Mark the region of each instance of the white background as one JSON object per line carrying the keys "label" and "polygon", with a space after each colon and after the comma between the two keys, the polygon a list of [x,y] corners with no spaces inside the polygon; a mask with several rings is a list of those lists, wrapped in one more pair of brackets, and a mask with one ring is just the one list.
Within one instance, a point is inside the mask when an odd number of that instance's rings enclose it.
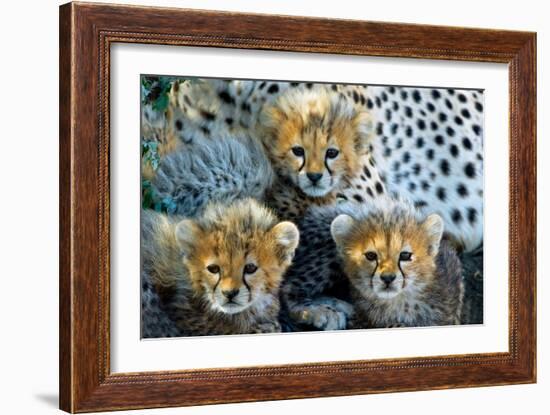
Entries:
{"label": "white background", "polygon": [[[2,156],[1,251],[3,288],[0,309],[2,328],[2,351],[0,359],[2,398],[0,405],[3,413],[55,413],[57,405],[57,381],[58,229],[58,149],[57,140],[58,126],[57,1],[6,2],[2,11],[2,100]],[[233,414],[328,413],[345,410],[349,414],[383,413],[462,414],[490,411],[502,414],[546,413],[549,404],[550,370],[548,323],[550,307],[541,300],[547,296],[548,284],[542,272],[550,266],[546,252],[550,247],[548,236],[548,214],[550,207],[542,188],[545,179],[550,180],[549,166],[541,157],[550,153],[548,140],[549,122],[543,115],[548,113],[549,92],[541,69],[549,64],[550,48],[547,41],[550,33],[548,12],[543,9],[545,2],[525,0],[519,5],[516,1],[485,2],[465,0],[460,2],[420,1],[359,2],[351,0],[325,1],[265,0],[261,2],[233,1],[134,1],[136,3],[272,13],[483,27],[537,31],[539,56],[538,89],[539,135],[539,254],[538,263],[539,333],[538,385],[531,385],[301,400],[146,411],[142,413],[215,414]]]}
{"label": "white background", "polygon": [[[311,362],[494,352],[508,351],[508,264],[502,253],[508,250],[508,226],[502,224],[508,213],[508,71],[506,65],[422,60],[332,56],[260,51],[234,51],[220,49],[118,44],[111,50],[111,236],[111,369],[115,372],[140,372],[144,371]],[[140,153],[138,149],[140,106],[139,73],[173,74],[227,78],[233,77],[361,83],[455,87],[472,87],[484,89],[485,212],[499,211],[499,215],[485,215],[485,239],[484,324],[420,329],[362,330],[331,332],[202,337],[140,341],[139,298],[140,283],[139,279]]]}

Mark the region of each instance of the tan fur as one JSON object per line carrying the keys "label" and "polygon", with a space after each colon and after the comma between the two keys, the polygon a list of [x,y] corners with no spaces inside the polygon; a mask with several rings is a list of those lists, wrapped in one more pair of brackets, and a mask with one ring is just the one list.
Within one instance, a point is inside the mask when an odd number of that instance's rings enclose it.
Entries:
{"label": "tan fur", "polygon": [[[327,86],[319,85],[310,90],[301,88],[289,90],[262,111],[257,130],[275,170],[284,186],[292,185],[305,196],[298,201],[300,205],[317,204],[324,198],[326,202],[331,203],[339,190],[343,189],[351,177],[359,171],[361,157],[367,153],[372,123],[369,115],[364,111],[359,111],[343,97],[333,92]],[[321,178],[318,183],[312,183],[307,175],[318,174]],[[270,202],[280,212],[282,205],[275,199]],[[299,156],[293,151],[298,147],[304,154]],[[335,157],[329,157],[329,150],[338,152]]]}
{"label": "tan fur", "polygon": [[[297,245],[297,232],[294,225],[287,222],[276,223],[275,217],[266,209],[261,207],[250,199],[245,203],[239,202],[227,208],[218,206],[209,208],[200,220],[185,220],[179,224],[176,230],[180,245],[185,254],[183,260],[195,289],[199,291],[207,287],[212,290],[219,279],[220,289],[245,288],[242,271],[246,263],[253,263],[258,266],[258,270],[248,283],[253,291],[257,286],[268,291],[276,290],[280,284],[282,276],[292,257],[289,252],[293,252]],[[295,239],[291,238],[290,246],[281,245],[282,233],[285,227],[296,232]],[[221,270],[219,275],[213,275],[205,268],[211,264],[216,264]]]}
{"label": "tan fur", "polygon": [[[142,227],[149,228],[153,222],[153,230],[142,235],[142,254],[144,258],[144,270],[164,299],[164,306],[178,325],[183,335],[230,334],[281,331],[277,320],[279,308],[278,291],[283,275],[290,263],[298,243],[298,230],[294,224],[287,222],[278,222],[274,214],[251,199],[237,202],[230,206],[210,205],[201,217],[194,219],[176,219],[163,215],[145,212]],[[229,301],[225,293],[233,290],[239,290],[233,301]],[[246,264],[253,264],[257,269],[252,272],[246,272]]]}
{"label": "tan fur", "polygon": [[388,201],[386,207],[372,209],[367,215],[353,218],[345,213],[336,217],[331,226],[331,232],[341,257],[344,271],[350,282],[356,320],[350,325],[356,328],[458,324],[462,303],[463,289],[460,263],[455,253],[447,243],[440,249],[443,227],[443,220],[435,213],[423,219],[407,202]]}
{"label": "tan fur", "polygon": [[[435,255],[437,251],[430,250],[432,240],[427,228],[429,224],[420,224],[412,217],[406,217],[390,226],[383,222],[363,221],[354,224],[351,233],[341,240],[339,248],[344,256],[344,265],[346,274],[352,278],[361,278],[365,275],[380,274],[400,274],[402,269],[406,274],[413,273],[424,283],[428,283],[434,278],[435,264]],[[411,261],[399,261],[399,255],[404,251],[415,253]],[[368,261],[365,255],[368,251],[377,253],[377,261]]]}

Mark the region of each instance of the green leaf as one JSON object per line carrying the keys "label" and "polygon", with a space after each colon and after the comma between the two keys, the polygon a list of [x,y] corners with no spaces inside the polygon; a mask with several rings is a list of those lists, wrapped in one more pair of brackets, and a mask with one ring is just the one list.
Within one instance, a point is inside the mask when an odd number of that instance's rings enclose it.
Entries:
{"label": "green leaf", "polygon": [[155,111],[164,112],[168,106],[169,100],[168,96],[166,93],[162,93],[154,102],[152,106]]}

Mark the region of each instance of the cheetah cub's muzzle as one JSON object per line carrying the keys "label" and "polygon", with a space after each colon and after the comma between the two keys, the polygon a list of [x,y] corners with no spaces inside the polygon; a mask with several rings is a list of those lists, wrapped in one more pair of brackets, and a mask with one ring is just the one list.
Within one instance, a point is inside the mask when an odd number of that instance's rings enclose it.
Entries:
{"label": "cheetah cub's muzzle", "polygon": [[[256,284],[250,286],[253,281],[255,284],[257,279],[265,278],[262,271],[258,269],[257,262],[255,259],[247,258],[243,261],[239,261],[237,257],[232,259],[245,263],[233,267],[230,261],[224,269],[214,263],[219,261],[213,260],[211,264],[206,267],[208,273],[213,275],[209,279],[212,281],[217,278],[208,296],[210,301],[215,309],[224,313],[231,314],[235,314],[245,310],[261,296],[261,293],[254,290]],[[206,293],[211,289],[205,281],[204,286]]]}

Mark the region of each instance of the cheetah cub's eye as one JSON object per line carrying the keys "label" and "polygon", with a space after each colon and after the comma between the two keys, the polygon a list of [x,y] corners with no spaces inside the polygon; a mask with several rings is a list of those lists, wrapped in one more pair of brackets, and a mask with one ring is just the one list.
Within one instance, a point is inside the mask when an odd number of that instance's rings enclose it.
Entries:
{"label": "cheetah cub's eye", "polygon": [[369,251],[365,253],[366,260],[373,261],[377,260],[377,254],[375,252]]}
{"label": "cheetah cub's eye", "polygon": [[220,269],[220,267],[218,265],[212,264],[208,266],[207,265],[207,269],[210,273],[215,274],[219,273]]}
{"label": "cheetah cub's eye", "polygon": [[333,159],[337,157],[339,153],[339,150],[333,148],[329,148],[326,152],[326,158],[331,159]]}
{"label": "cheetah cub's eye", "polygon": [[257,271],[257,267],[255,264],[249,263],[245,265],[244,269],[244,273],[247,274],[252,274]]}
{"label": "cheetah cub's eye", "polygon": [[303,157],[305,153],[304,148],[299,146],[295,146],[291,148],[292,153],[296,156],[299,157]]}
{"label": "cheetah cub's eye", "polygon": [[412,257],[412,254],[413,253],[404,251],[400,253],[399,260],[402,261],[410,261]]}

